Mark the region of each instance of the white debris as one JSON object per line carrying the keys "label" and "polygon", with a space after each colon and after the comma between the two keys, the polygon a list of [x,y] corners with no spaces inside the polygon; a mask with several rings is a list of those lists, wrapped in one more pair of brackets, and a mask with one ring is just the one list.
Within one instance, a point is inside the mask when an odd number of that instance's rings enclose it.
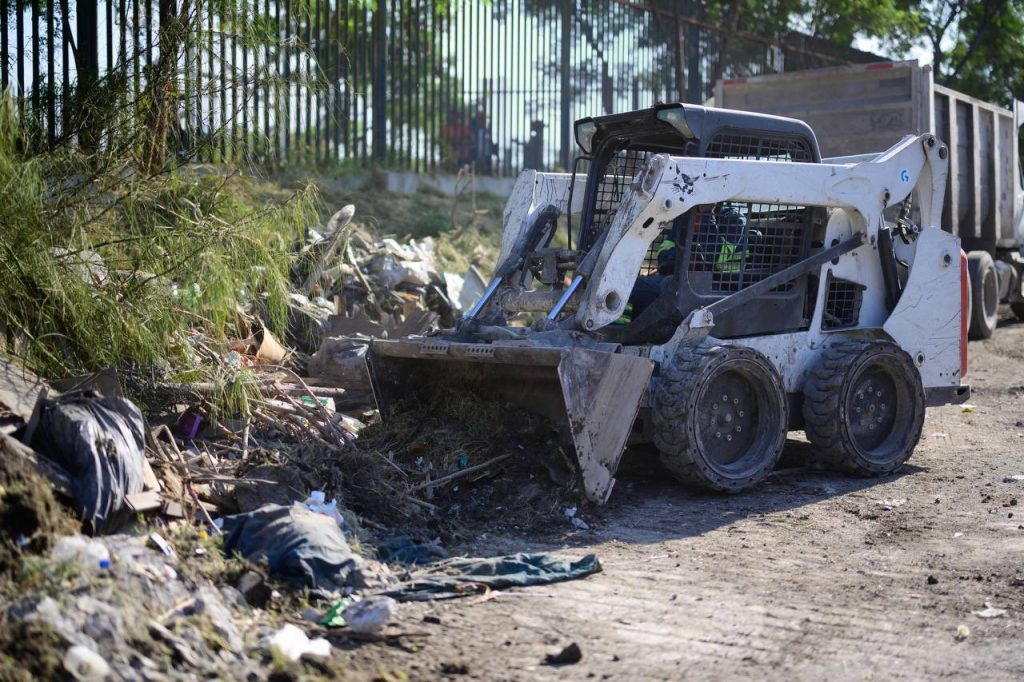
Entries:
{"label": "white debris", "polygon": [[336,500],[327,501],[325,491],[314,490],[310,492],[309,497],[302,503],[306,508],[315,513],[321,514],[332,518],[339,527],[344,530],[346,529],[346,523],[343,517],[338,510]]}
{"label": "white debris", "polygon": [[152,532],[149,536],[150,541],[165,555],[172,558],[176,556],[176,553],[170,543],[157,532]]}
{"label": "white debris", "polygon": [[290,661],[297,661],[304,656],[320,658],[330,657],[331,645],[327,640],[322,638],[310,640],[302,629],[288,622],[271,636],[268,642],[270,649]]}
{"label": "white debris", "polygon": [[392,598],[384,596],[374,596],[365,598],[350,605],[342,611],[342,616],[348,625],[349,629],[356,633],[367,634],[375,633],[382,629],[392,617],[397,606],[397,602]]}
{"label": "white debris", "polygon": [[93,681],[99,682],[107,678],[111,671],[108,663],[98,654],[86,646],[74,645],[69,648],[64,657],[63,664],[65,668],[75,680],[92,682]]}
{"label": "white debris", "polygon": [[442,275],[447,293],[451,302],[457,309],[461,310],[466,309],[461,306],[462,291],[465,283],[463,277],[453,272],[444,271]]}
{"label": "white debris", "polygon": [[102,542],[79,535],[61,537],[55,545],[51,554],[53,560],[63,563],[76,563],[83,568],[87,568],[96,571],[104,571],[110,568],[110,552]]}
{"label": "white debris", "polygon": [[1006,616],[1008,612],[1006,608],[994,607],[990,602],[985,602],[985,609],[973,612],[974,615],[980,618],[987,619],[996,618]]}

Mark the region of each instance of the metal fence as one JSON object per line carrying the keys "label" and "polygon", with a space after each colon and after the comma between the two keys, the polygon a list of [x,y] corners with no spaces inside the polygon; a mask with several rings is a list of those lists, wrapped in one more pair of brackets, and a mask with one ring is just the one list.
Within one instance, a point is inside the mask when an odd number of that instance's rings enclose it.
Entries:
{"label": "metal fence", "polygon": [[24,121],[32,124],[38,147],[73,143],[84,134],[71,123],[89,92],[119,89],[118,109],[142,106],[147,80],[160,53],[160,27],[179,14],[189,27],[175,57],[177,73],[172,85],[177,121],[170,130],[172,152],[194,161],[239,161],[258,164],[321,163],[370,164],[421,171],[454,171],[470,163],[479,174],[511,175],[523,168],[568,168],[573,150],[571,122],[578,117],[639,108],[661,101],[701,102],[711,94],[715,79],[865,60],[864,53],[835,54],[796,35],[778,39],[726,31],[681,12],[679,3],[665,3],[670,9],[621,0],[503,0],[439,3],[432,0],[201,0],[0,0],[0,69],[3,86],[17,96]]}

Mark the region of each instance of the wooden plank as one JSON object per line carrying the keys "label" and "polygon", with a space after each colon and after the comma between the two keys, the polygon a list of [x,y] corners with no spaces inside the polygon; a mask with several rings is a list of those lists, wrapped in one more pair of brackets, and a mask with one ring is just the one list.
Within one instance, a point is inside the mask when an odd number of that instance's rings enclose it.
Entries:
{"label": "wooden plank", "polygon": [[125,502],[129,509],[136,513],[143,513],[157,510],[163,506],[163,501],[159,493],[155,490],[151,490],[125,496]]}

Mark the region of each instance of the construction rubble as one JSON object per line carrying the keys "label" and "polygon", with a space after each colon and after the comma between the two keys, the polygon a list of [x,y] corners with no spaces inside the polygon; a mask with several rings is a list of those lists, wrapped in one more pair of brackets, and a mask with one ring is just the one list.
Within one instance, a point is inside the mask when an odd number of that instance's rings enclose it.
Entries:
{"label": "construction rubble", "polygon": [[451,558],[451,550],[481,528],[558,526],[568,535],[581,529],[574,475],[550,428],[506,407],[482,405],[466,395],[466,405],[428,405],[383,427],[377,417],[364,359],[370,339],[420,334],[439,324],[451,325],[486,286],[476,269],[461,274],[438,272],[430,239],[402,243],[375,235],[348,205],[298,245],[286,334],[276,336],[262,324],[259,302],[240,306],[238,327],[250,331],[248,337],[218,341],[193,332],[190,343],[196,366],[206,368],[204,381],[188,381],[117,369],[48,383],[14,361],[0,360],[0,575],[7,605],[0,622],[0,649],[21,667],[0,670],[3,679],[127,679],[264,678],[268,669],[334,676],[333,647],[425,636],[402,623],[401,601],[457,597],[496,589],[583,577],[601,569],[594,555],[572,563],[544,555],[521,554],[487,559]]}

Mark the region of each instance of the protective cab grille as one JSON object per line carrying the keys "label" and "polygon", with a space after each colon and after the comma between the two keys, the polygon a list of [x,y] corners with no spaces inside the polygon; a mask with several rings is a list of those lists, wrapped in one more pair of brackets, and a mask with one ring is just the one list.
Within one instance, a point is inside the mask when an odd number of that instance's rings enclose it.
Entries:
{"label": "protective cab grille", "polygon": [[[804,236],[809,227],[810,209],[797,206],[732,203],[716,206],[693,220],[695,228],[690,256],[689,272],[711,273],[701,278],[705,284],[694,288],[708,294],[728,294],[755,283],[767,276],[800,260],[804,250]],[[653,152],[623,148],[609,161],[596,192],[594,209],[589,232],[584,238],[590,245],[607,229],[624,193]],[[781,161],[809,162],[813,160],[810,149],[804,140],[721,132],[714,136],[705,151],[705,157]],[[681,217],[652,242],[640,270],[640,276],[657,274],[659,253],[665,239],[678,232],[685,218]],[[790,284],[775,291],[789,291],[794,285]]]}
{"label": "protective cab grille", "polygon": [[864,291],[866,287],[860,284],[834,277],[830,270],[827,276],[827,288],[822,323],[822,329],[836,329],[853,327],[858,324]]}
{"label": "protective cab grille", "polygon": [[[709,273],[699,278],[709,288],[707,293],[731,293],[756,283],[768,276],[801,260],[807,223],[807,210],[803,207],[772,204],[754,204],[725,202],[695,214],[692,224],[689,271],[693,273]],[[791,282],[775,290],[788,292],[795,283]]]}
{"label": "protective cab grille", "polygon": [[[716,205],[700,207],[692,217],[688,267],[692,287],[700,294],[730,294],[752,285],[802,259],[809,245],[811,209],[803,206],[730,202],[724,202]],[[799,162],[813,161],[810,149],[804,140],[723,132],[715,135],[706,148],[705,157],[717,158]],[[784,293],[792,290],[798,283],[794,281],[774,289],[772,293]]]}
{"label": "protective cab grille", "polygon": [[723,132],[715,135],[705,149],[705,156],[711,158],[741,159],[771,161],[800,162],[809,162],[813,160],[809,147],[804,140],[769,137],[761,137],[753,135]]}
{"label": "protective cab grille", "polygon": [[628,149],[622,149],[608,163],[597,189],[589,233],[586,237],[586,243],[593,244],[597,237],[607,229],[621,201],[623,194],[646,163],[650,156],[650,152]]}

